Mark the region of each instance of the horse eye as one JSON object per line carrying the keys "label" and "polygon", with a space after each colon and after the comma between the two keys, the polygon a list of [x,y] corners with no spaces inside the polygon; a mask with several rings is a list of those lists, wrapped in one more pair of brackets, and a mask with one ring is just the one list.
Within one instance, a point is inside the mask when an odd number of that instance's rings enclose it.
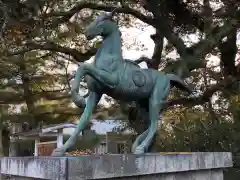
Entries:
{"label": "horse eye", "polygon": [[101,22],[101,19],[99,17],[96,21],[96,25],[97,24]]}

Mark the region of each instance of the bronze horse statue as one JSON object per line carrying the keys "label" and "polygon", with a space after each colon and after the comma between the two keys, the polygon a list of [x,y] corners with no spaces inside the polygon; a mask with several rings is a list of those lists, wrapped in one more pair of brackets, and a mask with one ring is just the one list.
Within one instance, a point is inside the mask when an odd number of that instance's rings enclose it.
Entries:
{"label": "bronze horse statue", "polygon": [[[93,64],[79,64],[71,90],[72,98],[73,102],[79,107],[84,108],[84,111],[75,131],[63,146],[54,150],[52,154],[54,156],[61,156],[72,146],[73,146],[79,133],[83,130],[88,121],[89,121],[93,111],[104,93],[118,100],[130,102],[135,101],[138,105],[143,116],[148,117],[149,126],[148,126],[147,130],[137,137],[132,147],[132,152],[135,154],[141,154],[147,151],[157,130],[157,123],[159,115],[163,107],[163,104],[168,96],[171,86],[174,85],[186,91],[191,93],[191,90],[188,86],[179,76],[172,74],[165,74],[153,69],[142,69],[135,63],[129,60],[123,59],[121,47],[121,34],[117,24],[112,20],[113,12],[109,13],[103,13],[86,28],[85,35],[89,41],[99,35],[103,37],[103,41],[95,56],[95,60]],[[80,83],[83,77],[87,77],[87,86],[89,90],[89,94],[85,103],[85,98],[79,95],[79,91]]]}

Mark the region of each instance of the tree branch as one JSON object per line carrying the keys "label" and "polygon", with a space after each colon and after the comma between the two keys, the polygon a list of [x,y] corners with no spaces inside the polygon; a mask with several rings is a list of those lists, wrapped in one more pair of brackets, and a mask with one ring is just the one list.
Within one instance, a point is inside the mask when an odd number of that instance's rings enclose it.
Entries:
{"label": "tree branch", "polygon": [[97,50],[98,49],[94,49],[94,48],[90,50],[85,53],[82,53],[75,49],[70,48],[61,46],[57,44],[50,42],[46,42],[42,44],[40,44],[32,42],[27,42],[29,43],[26,43],[27,48],[20,50],[16,52],[9,52],[11,51],[6,52],[7,56],[12,56],[16,55],[23,54],[30,51],[39,49],[40,50],[46,50],[50,51],[63,53],[71,56],[78,62],[82,62],[89,59],[90,58],[95,55],[95,54]]}
{"label": "tree branch", "polygon": [[[62,107],[58,108],[53,108],[55,109],[50,108],[43,110],[40,111],[35,114],[40,117],[44,117],[46,115],[51,117],[52,115],[65,116],[79,116],[79,114],[81,114],[83,110],[79,108],[65,108],[67,107],[61,108]],[[22,114],[3,114],[2,117],[11,121],[12,122],[24,122],[30,118],[31,116],[29,114],[25,113],[20,113]]]}
{"label": "tree branch", "polygon": [[234,78],[230,76],[220,82],[214,85],[213,85],[201,95],[197,97],[187,98],[183,98],[172,100],[168,102],[165,104],[165,108],[168,108],[175,105],[183,105],[187,106],[192,105],[190,106],[195,105],[203,104],[209,100],[215,92],[224,90],[227,87],[232,84],[240,81],[240,79],[238,78]]}
{"label": "tree branch", "polygon": [[221,70],[224,76],[225,77],[229,75],[237,76],[237,68],[235,65],[235,60],[237,52],[237,43],[236,45],[237,37],[237,28],[233,28],[229,34],[227,36],[227,40],[224,42],[223,42],[218,46],[221,54],[220,55],[220,62]]}
{"label": "tree branch", "polygon": [[[59,100],[66,99],[70,98],[70,94],[67,92],[32,92],[33,99],[36,100],[44,98],[46,100]],[[3,104],[17,104],[21,103],[25,101],[24,97],[22,93],[6,92],[0,92],[0,105]]]}
{"label": "tree branch", "polygon": [[[207,34],[207,38],[203,40],[189,48],[187,48],[182,39],[178,35],[173,32],[173,28],[170,24],[169,14],[164,11],[165,6],[161,7],[156,1],[151,1],[146,5],[149,10],[153,13],[155,18],[153,26],[160,31],[162,35],[166,37],[171,44],[173,44],[181,58],[184,62],[190,71],[197,68],[203,65],[201,61],[213,48],[217,46],[222,39],[229,34],[229,33],[236,24],[237,17],[239,17],[239,9],[237,12],[236,10],[231,12],[232,21],[226,20],[222,27],[217,27],[213,28],[209,34]],[[190,24],[194,23],[195,26],[200,19],[200,22],[198,28],[204,30],[203,24],[204,25],[203,19],[196,15],[196,19],[194,22],[190,22]],[[170,7],[175,15],[178,15],[175,13],[179,13],[179,11]],[[184,6],[180,6],[181,12],[185,12]],[[175,17],[179,20],[178,16]],[[161,9],[159,12],[159,8]],[[195,65],[196,63],[196,67],[194,67]],[[175,7],[178,8],[178,6]]]}
{"label": "tree branch", "polygon": [[[200,59],[204,57],[205,57],[205,55],[211,52],[213,48],[219,44],[223,38],[230,34],[233,29],[236,28],[237,19],[240,18],[240,10],[237,10],[234,15],[233,19],[229,20],[229,19],[225,21],[223,26],[219,27],[219,26],[214,27],[209,35],[206,36],[208,37],[202,40],[198,43],[194,45],[190,48],[189,49],[194,52],[195,59],[196,58]],[[235,20],[234,17],[237,18]]]}
{"label": "tree branch", "polygon": [[[205,30],[204,29],[204,23],[203,19],[198,13],[190,11],[187,7],[186,3],[176,0],[178,1],[172,1],[168,7],[170,11],[174,14],[175,14],[176,22],[177,24],[181,26],[182,24],[187,25],[193,25],[199,29],[201,31]],[[171,3],[172,3],[176,4],[173,6]]]}
{"label": "tree branch", "polygon": [[153,55],[149,62],[148,63],[148,67],[151,68],[159,70],[158,69],[158,67],[161,62],[162,53],[163,49],[164,42],[164,38],[161,34],[161,32],[157,30],[155,34],[153,35],[151,35],[151,37],[155,44]]}
{"label": "tree branch", "polygon": [[[181,58],[185,63],[189,71],[191,71],[198,68],[201,68],[204,63],[201,59],[204,59],[206,55],[212,51],[212,49],[220,44],[223,38],[229,35],[237,25],[237,20],[240,16],[240,10],[238,10],[232,15],[232,19],[228,20],[225,21],[223,26],[220,27],[218,26],[213,27],[209,33],[210,34],[206,34],[207,37],[189,48],[186,49],[185,56],[182,56],[180,53]],[[171,33],[169,33],[169,37],[173,39],[175,39],[174,40],[176,44],[172,44],[178,49],[180,47],[184,52],[184,48],[185,47],[181,46],[181,39],[180,42],[177,38],[171,37]],[[162,34],[167,37],[165,31],[161,31],[165,34]],[[174,42],[169,39],[170,43]],[[179,47],[177,46],[179,43]],[[176,35],[173,36],[177,37]],[[180,52],[180,50],[177,51]]]}
{"label": "tree branch", "polygon": [[[175,33],[174,33],[172,29],[173,29],[167,21],[165,16],[165,18],[161,16],[158,15],[156,19],[155,18],[155,23],[154,27],[160,31],[162,35],[166,37],[171,44],[175,47],[179,55],[183,58],[185,58],[188,54],[187,48],[182,39]],[[162,23],[159,23],[160,22]]]}
{"label": "tree branch", "polygon": [[[106,5],[87,2],[80,2],[74,7],[70,10],[65,12],[58,12],[50,13],[45,16],[50,17],[57,17],[61,16],[63,17],[61,21],[65,21],[69,19],[78,12],[86,8],[97,10],[110,11],[112,11],[117,7],[115,6]],[[130,14],[144,22],[150,25],[154,25],[152,17],[144,15],[138,11],[128,7],[118,7],[118,9],[116,9],[116,12],[121,13]]]}

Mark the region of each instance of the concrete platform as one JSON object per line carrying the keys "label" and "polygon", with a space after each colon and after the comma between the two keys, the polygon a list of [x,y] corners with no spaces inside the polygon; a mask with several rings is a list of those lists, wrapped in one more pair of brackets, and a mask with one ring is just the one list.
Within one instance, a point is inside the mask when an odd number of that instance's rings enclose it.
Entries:
{"label": "concrete platform", "polygon": [[19,180],[23,178],[28,179],[65,180],[74,180],[97,179],[114,179],[118,178],[128,180],[142,179],[146,180],[150,179],[166,180],[223,180],[223,174],[222,170],[225,168],[232,167],[232,154],[227,152],[195,152],[193,153],[162,153],[146,154],[139,156],[130,154],[124,155],[96,155],[73,157],[5,157],[1,158],[1,169],[0,173],[6,175],[11,175],[11,179]]}

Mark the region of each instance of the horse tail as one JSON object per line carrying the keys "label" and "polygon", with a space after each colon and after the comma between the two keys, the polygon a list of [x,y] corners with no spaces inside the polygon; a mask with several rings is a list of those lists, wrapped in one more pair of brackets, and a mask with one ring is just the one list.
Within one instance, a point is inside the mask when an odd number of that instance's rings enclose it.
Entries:
{"label": "horse tail", "polygon": [[179,88],[180,89],[181,89],[191,94],[192,93],[192,89],[187,85],[188,84],[184,82],[178,75],[172,74],[168,73],[170,74],[166,74],[166,76],[170,79],[171,85],[172,85]]}
{"label": "horse tail", "polygon": [[[80,66],[79,66],[75,75],[75,77],[72,84],[71,91],[71,98],[75,105],[79,107],[79,108],[83,108],[87,105],[86,104],[85,98],[79,95],[79,91],[81,79],[82,77],[80,76],[81,72],[81,70]],[[89,95],[89,91],[85,96],[85,97]]]}

